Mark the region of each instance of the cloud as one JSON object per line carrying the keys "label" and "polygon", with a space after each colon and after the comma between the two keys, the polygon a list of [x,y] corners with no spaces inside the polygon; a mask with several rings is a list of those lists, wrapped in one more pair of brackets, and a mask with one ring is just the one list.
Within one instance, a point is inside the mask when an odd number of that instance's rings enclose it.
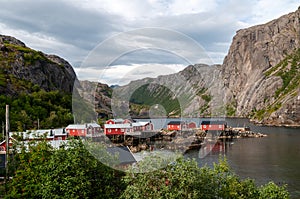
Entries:
{"label": "cloud", "polygon": [[[152,64],[184,64],[186,60],[193,63],[206,62],[221,63],[226,55],[235,32],[239,29],[266,22],[297,9],[299,5],[298,0],[256,0],[252,1],[248,0],[243,1],[233,0],[214,0],[210,1],[198,0],[143,0],[91,0],[87,1],[59,0],[54,1],[48,0],[39,1],[31,0],[2,0],[0,10],[0,33],[14,36],[26,43],[30,47],[47,53],[60,55],[70,62],[78,72],[80,66],[86,70],[86,74],[93,75],[92,71],[96,68],[100,69],[114,65],[131,67],[135,65]],[[141,30],[146,27],[153,27],[177,31],[199,44],[206,56],[202,55],[193,45],[188,47],[184,41],[175,34],[152,32],[130,35],[137,29]],[[104,48],[97,53],[94,53],[101,44]],[[129,33],[121,36],[123,31]]]}
{"label": "cloud", "polygon": [[104,68],[91,68],[93,67],[85,68],[75,68],[75,70],[78,75],[79,79],[83,79],[98,82],[105,83],[109,85],[117,84],[120,85],[124,85],[134,80],[140,79],[145,77],[152,78],[156,77],[160,75],[166,75],[174,73],[182,70],[187,66],[184,64],[164,64],[150,63],[148,64],[142,64],[120,65],[115,65]]}

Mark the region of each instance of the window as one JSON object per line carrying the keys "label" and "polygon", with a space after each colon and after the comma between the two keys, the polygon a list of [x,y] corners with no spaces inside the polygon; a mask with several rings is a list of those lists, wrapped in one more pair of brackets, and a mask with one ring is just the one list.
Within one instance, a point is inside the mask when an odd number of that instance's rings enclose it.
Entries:
{"label": "window", "polygon": [[111,129],[108,129],[108,132],[111,132]]}

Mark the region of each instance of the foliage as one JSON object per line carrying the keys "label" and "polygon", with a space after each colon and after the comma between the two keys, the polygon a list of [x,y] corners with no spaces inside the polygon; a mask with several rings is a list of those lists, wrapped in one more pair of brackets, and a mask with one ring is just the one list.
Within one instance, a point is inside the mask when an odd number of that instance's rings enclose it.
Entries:
{"label": "foliage", "polygon": [[17,51],[23,53],[23,57],[25,61],[25,64],[26,66],[34,64],[35,62],[39,60],[40,61],[46,61],[50,63],[52,63],[52,61],[45,57],[45,56],[42,52],[36,51],[27,47],[24,47],[19,45],[8,43],[4,45],[12,52]]}
{"label": "foliage", "polygon": [[71,113],[72,99],[70,94],[65,94],[58,91],[54,91],[46,92],[44,90],[40,90],[40,91],[29,94],[22,93],[17,97],[11,97],[3,95],[0,95],[0,117],[1,121],[5,121],[5,106],[6,104],[10,105],[10,120],[11,130],[13,131],[17,130],[21,131],[27,129],[37,128],[38,122],[39,121],[40,128],[49,128],[60,127],[68,125],[69,123],[73,123],[73,117]]}
{"label": "foliage", "polygon": [[[162,158],[159,156],[155,158],[146,158],[136,166],[132,167],[126,175],[102,164],[103,158],[107,158],[115,163],[115,158],[103,153],[104,148],[98,145],[86,145],[80,140],[71,140],[57,149],[52,148],[46,141],[34,142],[29,142],[28,147],[20,145],[21,150],[14,154],[13,158],[10,162],[13,178],[8,183],[8,191],[4,198],[120,198],[124,199],[131,198],[191,198],[223,198],[254,199],[274,198],[283,199],[290,198],[285,186],[280,187],[272,182],[262,186],[257,186],[253,180],[248,179],[242,180],[232,172],[227,163],[226,159],[220,159],[219,163],[212,168],[205,166],[200,168],[195,160],[187,159],[177,155],[173,157],[169,156]],[[150,169],[150,172],[144,172]]]}
{"label": "foliage", "polygon": [[208,103],[212,100],[212,96],[210,95],[203,94],[202,96],[201,94],[201,98]]}
{"label": "foliage", "polygon": [[82,140],[72,140],[58,149],[54,149],[45,141],[30,144],[27,151],[24,146],[22,151],[14,156],[15,166],[15,173],[12,180],[8,183],[8,193],[4,198],[117,198],[121,191],[124,189],[121,181],[122,173],[112,169],[104,165],[92,156],[86,149],[81,141]]}
{"label": "foliage", "polygon": [[[170,164],[163,169],[160,169],[153,172],[135,174],[137,173],[128,173],[124,179],[128,185],[121,198],[125,199],[130,198],[188,198],[246,198],[256,198],[287,198],[289,197],[288,193],[284,187],[279,187],[273,183],[260,187],[256,186],[253,180],[248,179],[242,180],[231,171],[226,161],[221,160],[219,164],[215,164],[214,168],[205,167],[199,168],[195,160],[179,158],[174,164]],[[147,165],[151,164],[151,162],[147,161],[143,164]]]}
{"label": "foliage", "polygon": [[168,114],[178,115],[180,110],[180,105],[178,100],[173,92],[166,87],[161,85],[155,84],[151,85],[152,87],[155,86],[154,92],[149,91],[149,85],[151,84],[146,84],[135,90],[130,99],[131,103],[144,105],[151,106],[157,104],[159,104],[163,106]]}
{"label": "foliage", "polygon": [[[282,80],[282,86],[276,90],[274,94],[275,102],[266,106],[266,107],[262,109],[257,111],[253,111],[252,116],[257,119],[261,120],[268,115],[272,114],[272,113],[281,108],[282,104],[286,98],[286,96],[291,95],[296,92],[299,87],[300,83],[300,48],[293,53],[289,55],[283,60],[280,63],[266,71],[265,74],[266,77],[275,76],[279,76]],[[264,99],[264,102],[267,103],[269,99]]]}
{"label": "foliage", "polygon": [[226,107],[226,112],[227,116],[235,116],[236,110],[235,106],[231,105],[232,104],[227,104]]}

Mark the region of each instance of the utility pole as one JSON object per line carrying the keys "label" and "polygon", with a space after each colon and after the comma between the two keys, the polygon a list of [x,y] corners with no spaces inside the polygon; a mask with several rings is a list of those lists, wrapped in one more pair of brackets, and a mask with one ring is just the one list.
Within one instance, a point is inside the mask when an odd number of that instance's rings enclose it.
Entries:
{"label": "utility pole", "polygon": [[6,175],[5,182],[6,184],[9,178],[8,173],[9,169],[8,171],[8,166],[9,150],[9,105],[6,105],[6,152],[5,161]]}
{"label": "utility pole", "polygon": [[37,122],[38,125],[38,131],[39,129],[39,117],[37,121],[38,123]]}
{"label": "utility pole", "polygon": [[2,138],[4,141],[5,137],[5,128],[3,120],[2,122],[2,136],[3,136]]}

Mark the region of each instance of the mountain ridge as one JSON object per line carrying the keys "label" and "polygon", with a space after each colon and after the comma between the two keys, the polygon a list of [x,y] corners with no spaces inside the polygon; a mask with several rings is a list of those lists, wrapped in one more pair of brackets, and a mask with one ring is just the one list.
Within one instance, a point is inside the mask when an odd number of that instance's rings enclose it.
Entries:
{"label": "mountain ridge", "polygon": [[[176,107],[183,109],[180,116],[214,116],[218,115],[222,117],[246,117],[251,118],[254,122],[267,125],[282,126],[300,126],[300,91],[298,78],[300,61],[297,53],[300,46],[300,7],[296,11],[282,16],[267,23],[239,30],[233,38],[232,43],[222,65],[217,67],[212,65],[208,71],[204,71],[208,66],[202,66],[199,70],[198,64],[189,66],[184,70],[172,75],[162,76],[152,79],[145,79],[132,82],[128,85],[118,88],[118,92],[124,91],[125,100],[131,99],[127,93],[132,93],[140,87],[152,82],[169,87],[177,98],[181,98],[184,92],[190,93],[193,97],[185,101],[181,107]],[[148,88],[143,90],[153,93],[149,95],[155,96],[155,89]],[[284,66],[279,66],[281,62],[288,63]],[[179,76],[183,84],[177,82]],[[134,94],[143,96],[145,93]],[[280,72],[275,74],[276,68]],[[207,79],[207,74],[215,74],[209,76]],[[267,72],[275,69],[275,72]],[[136,102],[136,98],[131,100]],[[292,86],[294,84],[299,86]]]}

